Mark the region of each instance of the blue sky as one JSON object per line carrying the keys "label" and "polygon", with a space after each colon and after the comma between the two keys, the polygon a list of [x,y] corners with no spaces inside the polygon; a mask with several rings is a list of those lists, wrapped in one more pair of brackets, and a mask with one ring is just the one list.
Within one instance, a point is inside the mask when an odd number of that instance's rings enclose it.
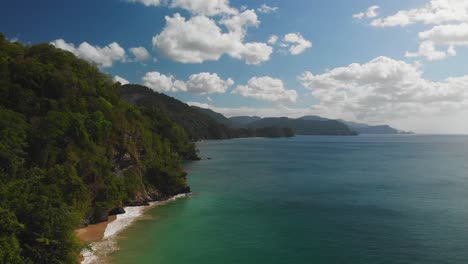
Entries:
{"label": "blue sky", "polygon": [[[1,3],[0,31],[13,41],[30,44],[47,42],[52,43],[98,65],[103,71],[134,83],[145,84],[154,90],[166,93],[188,103],[211,108],[226,115],[298,116],[312,114],[377,124],[387,123],[403,129],[426,133],[468,133],[468,76],[468,0],[412,0],[398,1],[338,0],[322,1],[300,0],[289,1],[279,0],[170,0],[160,1],[156,0],[42,1],[17,0]],[[136,47],[148,51],[137,60],[131,49]],[[269,40],[274,35],[278,39],[275,43]]]}

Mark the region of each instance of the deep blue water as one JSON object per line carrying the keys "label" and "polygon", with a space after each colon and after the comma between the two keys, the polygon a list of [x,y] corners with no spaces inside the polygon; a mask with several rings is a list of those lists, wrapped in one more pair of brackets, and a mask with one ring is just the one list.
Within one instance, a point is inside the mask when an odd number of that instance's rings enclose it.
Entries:
{"label": "deep blue water", "polygon": [[315,137],[300,136],[289,139],[244,139],[200,142],[201,157],[212,159],[188,163],[189,180],[194,193],[191,197],[150,211],[153,220],[141,221],[123,233],[126,239],[120,241],[121,250],[114,253],[114,263],[156,263],[160,264],[211,263],[245,263],[249,264],[298,263],[468,263],[468,136],[400,136]]}

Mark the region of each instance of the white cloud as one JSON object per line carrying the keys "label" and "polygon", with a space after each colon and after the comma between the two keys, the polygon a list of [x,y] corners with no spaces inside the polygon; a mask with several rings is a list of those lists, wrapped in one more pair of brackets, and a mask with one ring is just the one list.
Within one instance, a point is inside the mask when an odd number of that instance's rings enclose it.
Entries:
{"label": "white cloud", "polygon": [[463,46],[468,47],[468,23],[463,23],[458,25],[444,25],[436,26],[431,29],[427,31],[421,32],[418,37],[423,41],[430,41],[437,45],[459,46]]}
{"label": "white cloud", "polygon": [[298,97],[296,90],[288,90],[285,86],[282,80],[272,78],[268,76],[263,77],[254,77],[250,79],[246,85],[238,85],[232,93],[241,95],[241,96],[254,98],[260,100],[275,102],[296,102]]}
{"label": "white cloud", "polygon": [[241,8],[241,12],[237,9],[230,6],[229,0],[171,0],[161,1],[139,0],[133,0],[130,2],[140,2],[146,5],[163,5],[172,8],[181,8],[189,11],[192,16],[187,19],[178,13],[171,16],[166,16],[166,25],[161,33],[153,37],[153,45],[169,58],[182,63],[202,63],[206,61],[218,61],[223,55],[227,55],[237,59],[244,60],[246,64],[259,64],[270,59],[273,49],[265,43],[255,42],[248,43],[244,42],[248,27],[257,27],[260,23],[254,10],[249,10],[245,8]]}
{"label": "white cloud", "polygon": [[239,38],[243,38],[245,36],[247,27],[257,27],[261,23],[258,19],[257,14],[252,10],[245,10],[244,12],[228,17],[221,19],[220,24],[225,25],[230,33],[239,37]]}
{"label": "white cloud", "polygon": [[159,0],[127,0],[128,2],[133,3],[141,3],[145,5],[146,6],[158,6],[162,4],[163,3]]}
{"label": "white cloud", "polygon": [[371,22],[371,25],[378,27],[389,27],[400,26],[402,27],[417,23],[432,24],[458,23],[463,22],[468,22],[468,1],[464,0],[431,0],[428,4],[420,8],[401,10],[393,15],[376,19]]}
{"label": "white cloud", "polygon": [[187,88],[184,82],[176,80],[174,76],[170,75],[165,75],[158,72],[148,72],[143,78],[143,84],[149,88],[155,91],[160,92],[172,92],[187,91]]}
{"label": "white cloud", "polygon": [[192,93],[201,94],[224,93],[228,90],[228,88],[234,84],[234,81],[231,79],[223,80],[215,73],[209,73],[205,72],[203,73],[195,74],[190,76],[188,81],[186,82],[187,90]]}
{"label": "white cloud", "polygon": [[13,37],[11,38],[7,38],[7,39],[10,43],[14,43],[19,42],[19,37]]}
{"label": "white cloud", "polygon": [[[419,33],[419,38],[421,41],[418,52],[407,52],[406,55],[408,57],[425,57],[429,60],[439,60],[444,59],[450,56],[455,56],[456,52],[455,47],[461,46],[462,47],[468,47],[468,23],[463,23],[458,25],[444,25],[436,26],[429,30]],[[436,46],[447,46],[447,51],[442,51],[436,50]]]}
{"label": "white cloud", "polygon": [[102,48],[98,46],[93,46],[86,42],[81,43],[77,48],[73,43],[68,43],[62,39],[58,39],[50,43],[56,47],[73,53],[78,57],[88,61],[97,65],[101,67],[111,67],[115,61],[125,62],[126,58],[126,54],[125,51],[118,43],[114,42]]}
{"label": "white cloud", "polygon": [[[435,25],[432,29],[419,33],[420,44],[417,52],[407,52],[405,57],[424,57],[430,61],[437,60],[441,60],[451,56],[455,56],[456,52],[455,48],[458,46],[468,47],[468,0],[432,0],[423,7],[413,9],[401,10],[394,14],[383,18],[374,19],[370,24],[376,27],[393,27],[398,26],[403,27],[418,23],[429,25]],[[437,46],[446,46],[442,48]]]}
{"label": "white cloud", "polygon": [[224,32],[216,23],[215,21],[205,16],[196,16],[187,20],[179,14],[176,14],[172,17],[166,17],[166,26],[162,32],[153,38],[153,45],[161,51],[168,57],[176,61],[184,63],[202,63],[206,61],[215,61],[225,54],[237,59],[242,59],[248,64],[257,64],[269,60],[272,51],[271,47],[263,43],[244,43],[244,39],[246,32],[246,28],[250,26],[257,26],[259,22],[255,13],[251,10],[247,10],[239,14],[224,18],[219,22],[227,27],[228,32]]}
{"label": "white cloud", "polygon": [[272,52],[274,51],[271,47],[264,43],[246,43],[243,47],[242,51],[240,52],[239,57],[245,60],[246,64],[253,65],[257,65],[261,63],[269,60]]}
{"label": "white cloud", "polygon": [[146,6],[166,6],[172,8],[179,8],[184,9],[195,15],[215,16],[220,15],[227,15],[225,14],[233,15],[238,13],[238,10],[230,6],[229,0],[127,0],[128,2],[133,3],[140,3]]}
{"label": "white cloud", "polygon": [[448,57],[449,56],[455,56],[456,52],[452,45],[447,51],[443,51],[437,50],[436,49],[433,42],[431,41],[425,41],[421,43],[420,42],[419,50],[416,52],[406,52],[405,57],[410,58],[424,57],[428,60],[431,61],[442,60]]}
{"label": "white cloud", "polygon": [[274,45],[278,42],[279,38],[277,35],[271,35],[268,41],[268,44],[273,45]]}
{"label": "white cloud", "polygon": [[115,75],[113,79],[114,81],[115,82],[119,82],[123,85],[129,84],[129,81],[117,75],[116,76]]}
{"label": "white cloud", "polygon": [[302,35],[298,33],[289,33],[284,36],[283,41],[283,47],[287,47],[290,54],[293,55],[298,55],[302,53],[307,49],[312,47],[312,42],[308,41],[309,40],[304,39]]}
{"label": "white cloud", "polygon": [[261,7],[257,9],[258,12],[267,14],[275,12],[276,12],[280,9],[277,7],[272,7],[265,4],[264,5],[263,3]]}
{"label": "white cloud", "polygon": [[393,120],[416,119],[422,119],[438,115],[448,116],[461,110],[468,110],[468,75],[455,78],[449,78],[444,81],[436,82],[424,79],[418,65],[395,60],[385,57],[379,57],[363,65],[355,63],[348,66],[334,69],[320,75],[314,75],[307,71],[299,78],[305,88],[311,89],[313,97],[319,100],[319,104],[313,107],[315,111],[325,116],[370,122],[385,122]]}
{"label": "white cloud", "polygon": [[378,12],[379,6],[375,5],[370,7],[369,7],[366,12],[364,12],[358,13],[353,15],[353,18],[357,19],[370,18],[374,18],[378,16]]}
{"label": "white cloud", "polygon": [[134,55],[136,60],[139,61],[146,61],[150,59],[151,59],[151,55],[149,53],[146,48],[142,47],[134,47],[129,49],[132,54]]}
{"label": "white cloud", "polygon": [[225,93],[235,82],[231,79],[223,80],[215,73],[207,73],[207,72],[191,75],[187,81],[177,80],[173,75],[165,75],[158,72],[148,72],[143,78],[143,84],[155,91],[162,92],[188,92],[196,94],[202,94]]}
{"label": "white cloud", "polygon": [[185,9],[192,13],[192,14],[209,16],[224,15],[228,14],[233,15],[239,12],[234,8],[230,7],[229,0],[172,0],[170,6],[174,8],[180,8]]}

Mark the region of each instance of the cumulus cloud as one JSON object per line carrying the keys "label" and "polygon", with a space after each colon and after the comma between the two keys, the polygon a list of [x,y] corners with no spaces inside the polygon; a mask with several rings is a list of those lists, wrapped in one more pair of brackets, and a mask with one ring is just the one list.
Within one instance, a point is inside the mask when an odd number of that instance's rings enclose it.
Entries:
{"label": "cumulus cloud", "polygon": [[158,6],[162,4],[163,3],[159,0],[127,0],[128,2],[133,3],[140,3],[145,5],[146,6]]}
{"label": "cumulus cloud", "polygon": [[400,26],[402,27],[417,23],[430,24],[436,24],[468,22],[468,1],[464,0],[431,0],[428,4],[420,8],[401,10],[394,14],[386,17],[376,19],[371,22],[371,25],[378,27],[389,27]]}
{"label": "cumulus cloud", "polygon": [[111,67],[115,61],[119,61],[124,62],[126,59],[126,52],[118,43],[114,42],[102,48],[98,46],[93,46],[86,42],[81,43],[77,48],[73,43],[68,43],[62,39],[58,39],[50,43],[56,47],[73,53],[78,57],[88,61],[97,65],[101,67]]}
{"label": "cumulus cloud", "polygon": [[205,72],[191,75],[187,81],[177,80],[173,75],[165,75],[158,72],[148,72],[143,78],[144,85],[158,92],[188,92],[196,94],[202,94],[225,93],[235,82],[231,79],[223,80],[215,73],[209,73]]}
{"label": "cumulus cloud", "polygon": [[194,14],[199,15],[213,16],[227,14],[236,14],[239,12],[234,8],[230,7],[229,0],[171,0],[170,6],[174,8],[181,8],[185,9]]}
{"label": "cumulus cloud", "polygon": [[17,35],[16,37],[8,38],[7,39],[10,43],[14,43],[19,42],[19,38]]}
{"label": "cumulus cloud", "polygon": [[312,42],[309,41],[303,38],[303,36],[299,33],[289,33],[284,36],[283,41],[283,47],[287,47],[290,54],[293,55],[298,55],[302,53],[307,49],[312,47]]}
{"label": "cumulus cloud", "polygon": [[130,51],[134,56],[137,61],[146,61],[150,59],[151,59],[151,55],[149,53],[146,48],[142,47],[134,47],[129,49]]}
{"label": "cumulus cloud", "polygon": [[463,23],[458,25],[444,25],[436,26],[431,29],[427,31],[422,32],[419,34],[419,38],[424,41],[430,41],[437,45],[462,46],[468,47],[468,23]]}
{"label": "cumulus cloud", "polygon": [[274,45],[278,42],[279,38],[277,35],[271,35],[268,41],[268,44],[273,45]]}
{"label": "cumulus cloud", "polygon": [[241,95],[241,96],[253,98],[260,100],[275,102],[296,102],[298,97],[296,90],[288,90],[282,80],[272,78],[268,76],[264,77],[254,77],[250,79],[246,85],[238,85],[232,93]]}
{"label": "cumulus cloud", "polygon": [[383,18],[374,19],[370,24],[376,27],[393,27],[398,26],[403,27],[418,23],[433,25],[432,29],[419,33],[420,42],[418,51],[414,52],[406,52],[406,57],[424,57],[430,61],[437,60],[441,60],[451,56],[456,56],[456,46],[468,47],[468,1],[464,0],[432,0],[423,7],[413,9],[401,10],[394,14]]}
{"label": "cumulus cloud", "polygon": [[[419,33],[419,38],[421,41],[418,52],[407,52],[406,55],[408,57],[424,57],[430,60],[439,60],[444,59],[450,56],[455,56],[456,52],[455,47],[468,47],[468,23],[463,23],[458,25],[442,25],[436,26],[429,30]],[[436,46],[445,46],[449,48],[445,51],[436,50]]]}
{"label": "cumulus cloud", "polygon": [[216,73],[209,73],[205,72],[203,73],[195,74],[190,76],[188,81],[186,83],[187,88],[189,92],[199,94],[225,93],[228,89],[228,88],[234,84],[234,81],[230,78],[226,80],[222,80]]}
{"label": "cumulus cloud", "polygon": [[143,84],[149,88],[155,91],[160,92],[172,92],[187,91],[187,88],[184,82],[175,79],[175,77],[171,75],[165,75],[158,72],[148,72],[143,78]]}
{"label": "cumulus cloud", "polygon": [[[254,42],[247,43],[244,41],[248,27],[257,27],[260,23],[255,10],[249,10],[241,7],[241,11],[230,6],[229,0],[168,0],[162,1],[140,0],[131,0],[131,2],[139,2],[149,6],[154,6],[163,5],[172,8],[180,8],[189,11],[192,17],[186,18],[177,13],[172,16],[166,16],[166,25],[160,34],[153,37],[153,45],[169,58],[182,63],[202,63],[206,61],[218,61],[223,55],[227,55],[233,58],[245,61],[246,64],[259,64],[270,59],[270,56],[273,51],[272,47],[266,43]],[[274,7],[265,6],[270,9],[275,11]]]}
{"label": "cumulus cloud", "polygon": [[153,45],[168,57],[176,61],[184,63],[202,63],[206,61],[214,61],[219,60],[221,56],[228,55],[234,58],[243,60],[248,64],[257,64],[269,60],[272,51],[271,47],[264,43],[244,43],[244,39],[246,34],[246,28],[250,26],[257,26],[259,23],[257,16],[252,10],[247,10],[239,14],[223,18],[220,22],[229,30],[225,33],[212,18],[204,16],[196,16],[187,20],[179,14],[176,14],[172,17],[166,17],[166,25],[162,32],[153,38]]}
{"label": "cumulus cloud", "polygon": [[127,0],[128,2],[133,3],[140,3],[146,6],[166,6],[172,8],[179,8],[184,9],[188,11],[193,14],[198,15],[213,16],[231,14],[237,14],[238,10],[230,6],[229,0]]}
{"label": "cumulus cloud", "polygon": [[414,120],[414,116],[443,114],[448,115],[455,113],[460,110],[467,110],[468,104],[468,76],[449,78],[444,81],[438,82],[427,80],[422,77],[422,72],[417,64],[410,64],[385,57],[379,57],[364,64],[355,63],[348,66],[334,69],[320,75],[315,75],[310,72],[306,72],[299,77],[304,87],[311,90],[314,97],[319,100],[319,104],[314,106],[314,110],[328,116],[375,122],[410,118]]}
{"label": "cumulus cloud", "polygon": [[115,82],[119,82],[123,85],[129,84],[129,81],[117,75],[116,76],[115,75],[113,79],[114,81]]}
{"label": "cumulus cloud", "polygon": [[279,51],[284,53],[288,53],[291,55],[298,55],[302,53],[306,50],[312,47],[312,42],[306,39],[299,33],[290,33],[285,35],[280,39],[280,37],[276,35],[271,35],[267,42],[267,43],[271,45],[275,45],[279,47]]}
{"label": "cumulus cloud", "polygon": [[361,20],[361,19],[366,18],[374,18],[378,16],[378,12],[379,6],[375,5],[370,7],[369,7],[366,12],[364,12],[358,13],[353,15],[353,18]]}
{"label": "cumulus cloud", "polygon": [[405,57],[410,58],[424,57],[428,60],[431,61],[442,60],[450,56],[455,56],[456,52],[453,46],[450,46],[447,51],[443,51],[437,50],[433,42],[431,41],[425,41],[421,43],[420,42],[419,50],[416,52],[406,52]]}
{"label": "cumulus cloud", "polygon": [[274,7],[266,5],[267,4],[263,4],[256,10],[260,13],[268,14],[271,13],[276,12],[280,9],[278,7]]}

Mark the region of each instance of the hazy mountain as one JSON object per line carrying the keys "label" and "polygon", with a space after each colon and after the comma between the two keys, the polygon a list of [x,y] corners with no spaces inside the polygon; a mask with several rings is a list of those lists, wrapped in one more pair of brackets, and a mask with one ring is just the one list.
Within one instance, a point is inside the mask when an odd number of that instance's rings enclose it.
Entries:
{"label": "hazy mountain", "polygon": [[349,127],[342,123],[335,120],[321,121],[312,120],[296,119],[282,117],[280,118],[264,118],[253,122],[247,125],[247,126],[252,128],[270,126],[278,126],[289,127],[294,130],[296,134],[301,135],[355,135],[356,133],[352,131]]}
{"label": "hazy mountain", "polygon": [[237,116],[235,117],[230,117],[229,120],[230,120],[232,125],[238,127],[244,127],[250,123],[262,119],[261,117],[255,116]]}
{"label": "hazy mountain", "polygon": [[344,123],[349,126],[352,130],[359,134],[413,134],[413,132],[408,132],[396,129],[388,125],[378,125],[374,126],[362,123],[352,122],[341,120],[337,120]]}
{"label": "hazy mountain", "polygon": [[399,130],[398,130],[387,125],[381,125],[377,126],[372,126],[357,128],[351,128],[354,130],[359,134],[413,134],[413,132],[407,132]]}
{"label": "hazy mountain", "polygon": [[338,119],[338,121],[343,123],[354,129],[359,128],[366,128],[371,127],[370,125],[362,123],[347,121],[340,119]]}
{"label": "hazy mountain", "polygon": [[331,119],[324,118],[319,116],[311,115],[306,115],[308,116],[304,116],[297,119],[299,119],[313,121],[330,121]]}
{"label": "hazy mountain", "polygon": [[227,127],[233,127],[233,122],[229,119],[225,117],[225,116],[210,109],[203,108],[195,106],[191,106],[191,108],[195,109],[197,111],[209,116],[215,120],[219,123],[226,126]]}

